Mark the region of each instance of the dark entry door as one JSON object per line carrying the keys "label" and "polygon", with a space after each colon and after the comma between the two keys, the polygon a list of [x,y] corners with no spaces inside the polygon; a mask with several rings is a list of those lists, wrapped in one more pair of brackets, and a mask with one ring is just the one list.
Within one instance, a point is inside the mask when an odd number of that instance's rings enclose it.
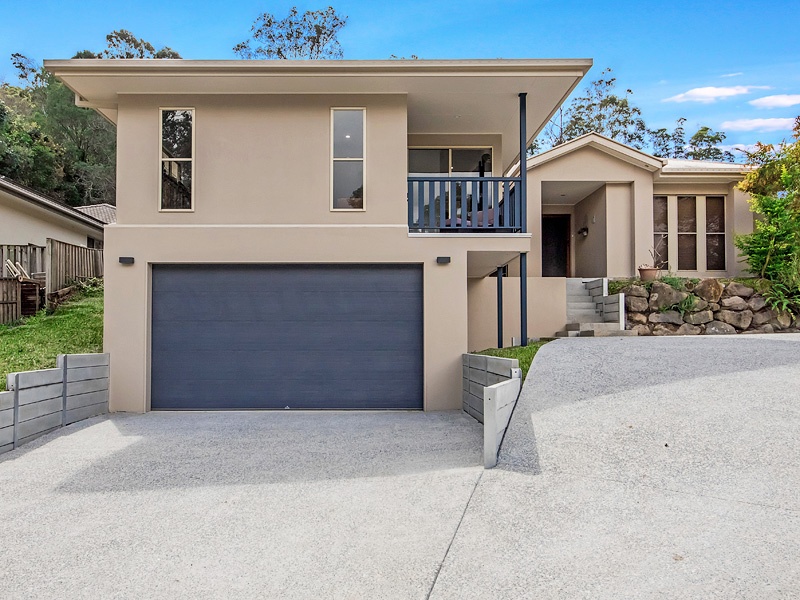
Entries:
{"label": "dark entry door", "polygon": [[542,215],[542,262],[543,276],[550,277],[570,277],[570,238],[571,234],[570,215]]}
{"label": "dark entry door", "polygon": [[421,409],[423,405],[423,318],[422,267],[415,265],[195,265],[154,265],[152,276],[152,325],[151,406],[153,410],[290,409]]}

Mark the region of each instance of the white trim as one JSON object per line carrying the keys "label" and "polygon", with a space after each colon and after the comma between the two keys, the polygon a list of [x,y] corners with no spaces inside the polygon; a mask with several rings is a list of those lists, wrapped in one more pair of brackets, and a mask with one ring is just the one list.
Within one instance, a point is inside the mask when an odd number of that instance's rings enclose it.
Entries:
{"label": "white trim", "polygon": [[[367,111],[366,107],[338,107],[330,107],[330,163],[329,186],[329,212],[366,212],[367,190],[367,168],[366,164],[367,142],[366,132],[367,124],[366,115]],[[346,110],[354,111],[359,109],[362,113],[362,156],[360,159],[356,158],[336,158],[334,152],[334,140],[335,132],[334,115],[336,111],[344,111]],[[340,162],[356,162],[360,161],[362,165],[362,208],[334,208],[334,166],[337,161]]]}
{"label": "white trim", "polygon": [[[195,212],[195,185],[196,175],[194,162],[196,153],[195,145],[196,117],[196,111],[194,107],[159,107],[158,113],[159,121],[158,152],[159,163],[158,186],[158,212],[163,213],[191,213]],[[163,166],[163,162],[189,162],[191,165],[191,207],[188,209],[166,209],[162,207],[162,196],[163,188],[161,179]],[[191,111],[191,158],[163,158],[163,113],[166,111]]]}

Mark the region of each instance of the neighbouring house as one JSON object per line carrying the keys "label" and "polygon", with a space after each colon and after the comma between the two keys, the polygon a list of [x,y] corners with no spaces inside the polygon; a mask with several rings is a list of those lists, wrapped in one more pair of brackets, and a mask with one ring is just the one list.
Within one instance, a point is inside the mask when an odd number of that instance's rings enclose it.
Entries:
{"label": "neighbouring house", "polygon": [[101,222],[106,225],[116,223],[116,207],[108,203],[100,203],[96,204],[74,207],[79,211]]}
{"label": "neighbouring house", "polygon": [[26,246],[24,245],[45,246],[47,238],[85,247],[102,247],[104,237],[103,222],[72,207],[12,181],[0,175],[0,245]]}
{"label": "neighbouring house", "polygon": [[[735,268],[727,249],[742,216],[733,184],[740,175],[716,166],[698,174],[597,136],[589,136],[529,160],[527,176],[520,178],[520,161],[530,142],[591,67],[591,60],[299,61],[84,60],[46,61],[45,67],[75,92],[77,105],[95,108],[118,126],[117,222],[106,227],[105,350],[111,353],[111,410],[140,412],[161,409],[453,409],[461,407],[461,353],[497,344],[499,289],[504,339],[552,334],[564,325],[567,278],[633,275],[638,264],[648,261],[654,235],[666,235],[669,245],[662,256],[687,265],[686,194],[695,197],[697,263],[685,272],[705,272],[710,250],[725,246],[725,273]],[[720,212],[718,196],[723,196],[725,231],[711,231],[705,219]],[[663,211],[666,196],[666,230],[653,229]],[[551,215],[563,215],[560,226],[548,221]]]}

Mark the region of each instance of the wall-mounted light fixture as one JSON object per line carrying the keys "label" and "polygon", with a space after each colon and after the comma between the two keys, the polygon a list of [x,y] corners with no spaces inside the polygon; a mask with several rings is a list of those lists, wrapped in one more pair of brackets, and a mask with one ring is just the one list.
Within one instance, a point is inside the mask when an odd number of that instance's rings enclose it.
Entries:
{"label": "wall-mounted light fixture", "polygon": [[577,231],[578,235],[582,235],[583,237],[587,237],[588,235],[589,230],[588,227],[582,227]]}
{"label": "wall-mounted light fixture", "polygon": [[119,263],[125,265],[130,265],[134,264],[134,257],[124,256],[120,257],[119,258]]}
{"label": "wall-mounted light fixture", "polygon": [[441,256],[436,259],[437,264],[443,265],[448,264],[451,262],[451,257],[447,256]]}

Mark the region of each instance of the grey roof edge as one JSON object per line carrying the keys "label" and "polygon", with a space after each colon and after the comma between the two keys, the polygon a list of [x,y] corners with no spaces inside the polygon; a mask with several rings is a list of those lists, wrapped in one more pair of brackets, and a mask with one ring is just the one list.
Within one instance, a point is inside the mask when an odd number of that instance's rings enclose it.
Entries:
{"label": "grey roof edge", "polygon": [[34,190],[13,181],[4,176],[0,175],[0,188],[17,197],[61,215],[102,231],[104,226],[104,223],[52,198],[49,198]]}

